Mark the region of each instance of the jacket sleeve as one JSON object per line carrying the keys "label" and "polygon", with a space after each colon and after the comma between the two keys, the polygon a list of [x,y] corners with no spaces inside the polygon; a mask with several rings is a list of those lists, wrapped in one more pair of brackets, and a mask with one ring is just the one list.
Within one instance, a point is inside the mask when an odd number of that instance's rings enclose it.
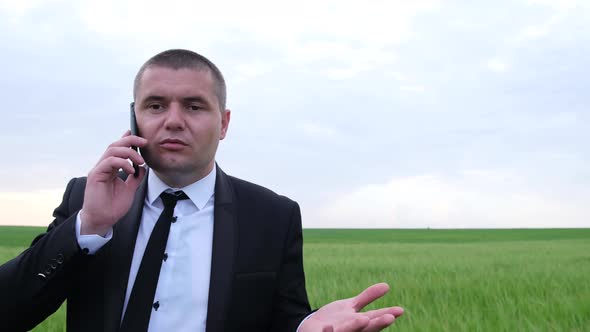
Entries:
{"label": "jacket sleeve", "polygon": [[303,264],[303,241],[301,217],[300,210],[298,204],[294,203],[291,211],[290,226],[286,236],[282,264],[279,272],[278,287],[278,291],[273,314],[271,331],[295,332],[301,322],[311,311],[307,296],[305,285],[305,278]]}
{"label": "jacket sleeve", "polygon": [[54,219],[45,233],[38,235],[33,241],[30,247],[15,258],[0,266],[0,293],[2,297],[0,304],[0,324],[11,331],[19,331],[31,329],[57,310],[67,297],[69,281],[80,266],[85,260],[85,255],[78,245],[75,233],[76,216],[81,206],[85,184],[85,179],[72,179],[68,184],[61,203],[53,212]]}

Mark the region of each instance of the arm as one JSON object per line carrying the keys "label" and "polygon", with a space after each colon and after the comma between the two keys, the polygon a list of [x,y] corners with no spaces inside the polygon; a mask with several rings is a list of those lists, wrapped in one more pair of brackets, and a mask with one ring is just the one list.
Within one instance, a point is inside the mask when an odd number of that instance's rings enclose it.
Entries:
{"label": "arm", "polygon": [[5,301],[0,301],[0,316],[4,327],[8,326],[10,330],[29,330],[57,310],[67,297],[70,288],[79,272],[92,259],[87,250],[80,250],[76,228],[76,219],[81,206],[83,207],[79,229],[80,235],[95,235],[106,236],[116,222],[129,210],[135,192],[146,173],[145,168],[140,168],[139,176],[130,176],[125,180],[118,177],[119,169],[123,169],[128,174],[133,174],[134,170],[127,160],[131,159],[134,163],[143,164],[144,160],[131,146],[144,146],[147,140],[136,136],[131,136],[128,130],[118,141],[111,144],[90,172],[86,180],[74,179],[68,184],[61,204],[54,212],[55,219],[49,226],[47,232],[35,238],[31,246],[20,255],[0,267],[0,293]]}
{"label": "arm", "polygon": [[[68,184],[64,194],[62,202],[55,210],[53,214],[55,219],[48,227],[47,232],[36,237],[29,248],[15,258],[0,266],[0,293],[4,297],[0,304],[0,315],[12,330],[29,330],[35,326],[58,309],[67,296],[69,280],[77,269],[77,265],[84,263],[85,255],[78,245],[75,232],[76,210],[81,204],[84,185],[77,183],[80,179],[72,179]],[[70,205],[77,200],[81,201],[77,208]]]}
{"label": "arm", "polygon": [[272,326],[270,331],[276,331],[295,332],[299,324],[311,311],[305,287],[305,278],[303,266],[303,241],[300,208],[295,202],[291,210],[289,229],[286,236],[282,262],[278,277],[278,287],[272,319]]}

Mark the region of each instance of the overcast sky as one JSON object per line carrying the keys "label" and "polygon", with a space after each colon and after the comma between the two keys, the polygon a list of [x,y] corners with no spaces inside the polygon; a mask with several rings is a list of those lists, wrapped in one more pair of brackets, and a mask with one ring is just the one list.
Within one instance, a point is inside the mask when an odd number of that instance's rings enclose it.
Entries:
{"label": "overcast sky", "polygon": [[47,225],[70,177],[85,176],[106,148],[128,128],[128,105],[132,98],[132,79],[144,60],[168,48],[188,48],[209,57],[224,72],[228,85],[228,106],[233,112],[227,139],[221,143],[217,158],[220,167],[228,173],[265,186],[301,203],[304,227],[445,227],[590,227],[590,1],[287,1],[76,1],[0,0],[0,96],[2,101],[0,128],[0,224],[26,224]]}

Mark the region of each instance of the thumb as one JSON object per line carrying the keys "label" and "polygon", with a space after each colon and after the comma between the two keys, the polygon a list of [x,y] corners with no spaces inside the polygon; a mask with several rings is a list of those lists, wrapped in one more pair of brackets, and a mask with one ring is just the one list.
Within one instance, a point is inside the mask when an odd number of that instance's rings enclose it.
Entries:
{"label": "thumb", "polygon": [[146,175],[147,171],[145,167],[139,166],[138,168],[139,172],[138,176],[133,176],[136,174],[129,174],[125,182],[126,188],[130,191],[135,192],[141,183],[143,179]]}

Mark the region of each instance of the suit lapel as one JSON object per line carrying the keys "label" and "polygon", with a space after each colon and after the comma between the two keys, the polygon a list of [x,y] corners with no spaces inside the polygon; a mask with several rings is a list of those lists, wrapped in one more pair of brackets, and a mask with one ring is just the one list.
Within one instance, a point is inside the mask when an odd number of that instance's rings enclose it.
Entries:
{"label": "suit lapel", "polygon": [[225,322],[228,318],[228,308],[231,298],[235,252],[237,248],[237,224],[233,191],[229,177],[217,166],[215,190],[214,223],[210,283],[209,290],[207,320],[206,329],[208,332],[219,331],[223,331]]}
{"label": "suit lapel", "polygon": [[147,174],[146,174],[136,193],[133,201],[128,213],[117,222],[113,228],[113,237],[110,242],[110,246],[107,253],[106,260],[106,275],[104,279],[105,286],[104,291],[105,331],[117,331],[120,325],[131,263],[140,222],[143,210],[144,201],[147,190]]}

